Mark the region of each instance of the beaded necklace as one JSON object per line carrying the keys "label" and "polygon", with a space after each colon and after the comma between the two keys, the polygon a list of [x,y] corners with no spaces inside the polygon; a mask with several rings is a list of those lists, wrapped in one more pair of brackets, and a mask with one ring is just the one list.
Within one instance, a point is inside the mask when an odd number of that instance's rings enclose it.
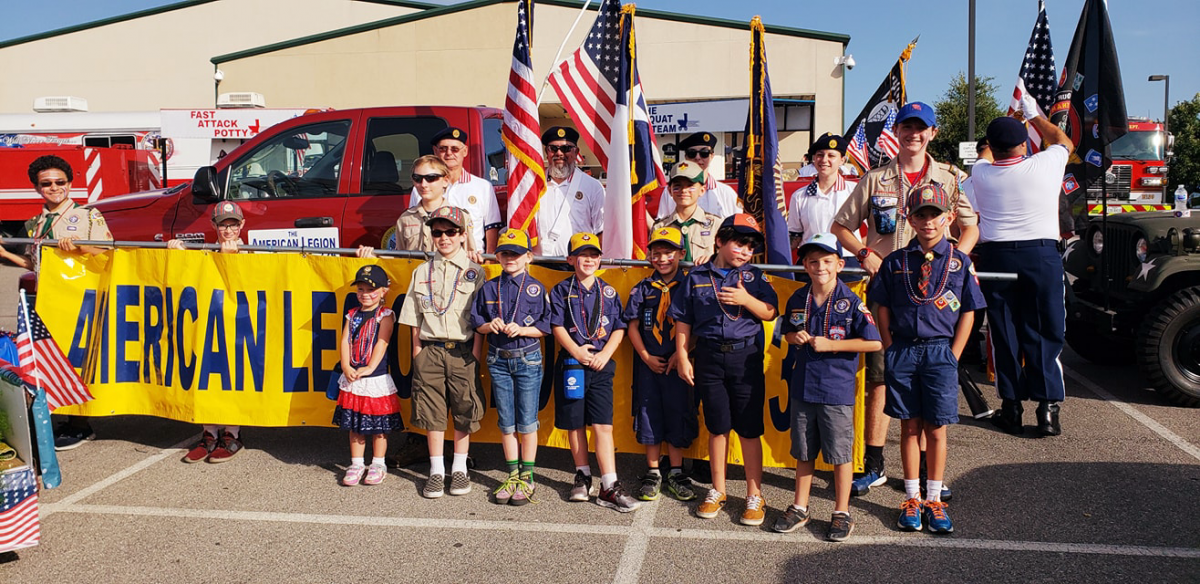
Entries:
{"label": "beaded necklace", "polygon": [[[528,270],[522,273],[522,279],[517,291],[517,295],[515,300],[511,318],[505,321],[506,323],[515,322],[519,304],[520,294],[525,288],[526,279],[528,275]],[[503,319],[502,278],[497,280],[497,317]]]}
{"label": "beaded necklace", "polygon": [[[709,279],[714,291],[718,296],[718,306],[723,314],[728,318],[733,321],[739,320],[742,316],[742,306],[738,304],[736,315],[732,315],[724,308],[724,304],[719,301],[719,297],[720,289],[712,275],[716,268],[715,265],[709,270]],[[734,272],[740,278],[743,276],[735,269],[730,268],[730,271]]]}
{"label": "beaded necklace", "polygon": [[[909,299],[912,303],[918,306],[926,305],[940,297],[945,290],[947,285],[950,272],[950,266],[952,262],[952,257],[946,259],[938,285],[935,292],[931,295],[924,297],[920,296],[919,291],[913,289],[913,285],[909,265],[909,257],[911,254],[906,250],[902,255],[902,267],[906,291]],[[930,250],[929,254],[934,253]]]}
{"label": "beaded necklace", "polygon": [[[837,288],[830,292],[821,308],[823,309],[823,327],[816,327],[814,331],[812,325],[816,313],[813,310],[813,291],[810,286],[809,292],[806,298],[805,307],[805,313],[807,317],[805,328],[806,332],[813,336],[823,336],[830,339],[830,334],[832,318],[830,313],[832,302]],[[805,345],[810,357],[816,360],[820,360],[824,357],[814,350],[812,345]],[[814,333],[824,332],[824,335],[818,335]]]}
{"label": "beaded necklace", "polygon": [[899,176],[901,196],[897,203],[897,210],[896,227],[893,233],[893,250],[900,249],[908,242],[904,240],[904,233],[907,228],[907,211],[906,206],[908,193],[914,186],[920,184],[926,175],[929,167],[929,160],[926,158],[916,180],[910,184],[906,174],[901,167],[897,158],[897,169]]}
{"label": "beaded necklace", "polygon": [[[577,330],[582,333],[585,339],[590,340],[597,340],[601,337],[604,330],[601,317],[602,309],[599,302],[596,303],[597,307],[597,315],[595,328],[590,330],[581,304],[578,312],[576,312],[571,301],[572,295],[568,293],[567,300],[568,306],[568,310],[577,326]],[[572,288],[575,292],[576,296],[582,300],[583,287],[577,276],[572,276],[573,283]],[[597,279],[595,283],[596,287],[604,285]],[[596,289],[595,294],[601,294],[604,290]],[[579,318],[576,318],[575,314],[579,314]]]}
{"label": "beaded necklace", "polygon": [[434,261],[430,261],[428,270],[427,287],[429,300],[435,312],[439,316],[443,316],[453,304],[454,299],[456,295],[459,279],[463,271],[461,267],[456,266],[456,274],[453,283],[449,299],[444,307],[438,305],[435,298],[432,284],[433,282],[433,267]]}

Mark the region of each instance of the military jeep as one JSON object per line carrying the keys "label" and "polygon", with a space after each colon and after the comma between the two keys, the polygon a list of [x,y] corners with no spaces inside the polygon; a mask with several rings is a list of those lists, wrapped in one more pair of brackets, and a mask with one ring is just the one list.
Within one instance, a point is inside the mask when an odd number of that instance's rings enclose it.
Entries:
{"label": "military jeep", "polygon": [[1184,406],[1200,407],[1200,209],[1190,218],[1175,217],[1172,211],[1109,214],[1106,228],[1100,218],[1093,218],[1085,234],[1069,244],[1063,254],[1064,267],[1068,275],[1066,341],[1083,358],[1102,364],[1136,362],[1149,383],[1168,400]]}

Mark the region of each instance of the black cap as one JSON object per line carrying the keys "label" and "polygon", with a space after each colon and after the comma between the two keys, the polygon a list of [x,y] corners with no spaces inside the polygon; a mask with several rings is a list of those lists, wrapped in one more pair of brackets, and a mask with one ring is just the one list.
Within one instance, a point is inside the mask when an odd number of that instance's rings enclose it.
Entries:
{"label": "black cap", "polygon": [[688,136],[678,144],[678,148],[682,150],[695,147],[706,146],[713,148],[717,145],[717,140],[714,134],[707,132],[697,132]]}
{"label": "black cap", "polygon": [[351,284],[356,284],[362,282],[376,288],[390,286],[390,281],[385,271],[378,265],[369,265],[361,267],[356,273],[354,282]]}
{"label": "black cap", "polygon": [[446,139],[451,139],[459,141],[465,144],[468,143],[468,134],[462,129],[454,127],[447,127],[434,135],[430,140],[430,144],[435,146],[443,140]]}
{"label": "black cap", "polygon": [[815,140],[808,150],[808,154],[811,158],[817,151],[824,150],[835,150],[844,156],[849,142],[842,136],[833,134],[827,132]]}
{"label": "black cap", "polygon": [[555,126],[548,129],[543,133],[541,139],[544,146],[554,141],[565,140],[575,144],[578,144],[579,134],[574,128],[560,126]]}
{"label": "black cap", "polygon": [[986,135],[978,137],[976,144],[976,153],[980,152],[986,148],[990,148],[990,144]]}
{"label": "black cap", "polygon": [[1028,138],[1028,133],[1023,123],[1015,118],[1005,116],[997,118],[989,124],[986,135],[988,142],[995,151],[999,152],[1007,150],[1026,142]]}

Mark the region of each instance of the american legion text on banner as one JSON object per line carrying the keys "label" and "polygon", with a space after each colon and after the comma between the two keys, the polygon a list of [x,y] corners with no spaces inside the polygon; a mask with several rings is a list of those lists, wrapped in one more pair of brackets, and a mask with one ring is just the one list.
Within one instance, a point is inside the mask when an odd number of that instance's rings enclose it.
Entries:
{"label": "american legion text on banner", "polygon": [[[351,282],[358,267],[372,262],[382,265],[393,281],[384,303],[398,313],[418,260],[394,259],[373,260],[287,253],[241,254],[120,248],[98,256],[82,256],[45,248],[36,306],[50,331],[89,386],[96,399],[82,405],[59,408],[56,413],[91,415],[149,415],[190,422],[260,426],[330,426],[334,402],[324,396],[338,356],[344,313],[358,303]],[[791,468],[787,381],[794,362],[774,323],[767,323],[761,341],[767,344],[764,464]],[[643,453],[632,429],[631,396],[633,352],[626,341],[612,358],[618,364],[614,385],[614,433],[618,452]],[[412,383],[411,338],[406,327],[398,327],[387,357],[407,423]],[[547,366],[540,398],[540,444],[568,448],[566,433],[553,427],[552,384],[555,343],[547,336],[544,362]],[[651,272],[648,268],[611,268],[597,273],[626,300],[632,287]],[[500,441],[485,364],[479,368],[490,408],[474,440]],[[529,273],[550,288],[570,273],[531,265]],[[771,279],[782,305],[803,282]],[[708,437],[701,423],[701,434],[687,454],[706,458]],[[860,367],[857,383],[856,428],[862,428],[863,371]],[[856,432],[854,447],[856,466],[861,466],[863,448],[861,432]],[[738,441],[731,441],[730,462],[741,463]],[[488,278],[499,274],[499,266],[487,266]]]}

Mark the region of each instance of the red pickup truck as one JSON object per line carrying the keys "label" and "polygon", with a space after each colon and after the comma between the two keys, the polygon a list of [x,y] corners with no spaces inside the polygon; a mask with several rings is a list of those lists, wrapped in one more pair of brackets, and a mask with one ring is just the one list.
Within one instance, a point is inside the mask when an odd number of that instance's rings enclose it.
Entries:
{"label": "red pickup truck", "polygon": [[409,204],[411,164],[419,156],[432,153],[430,138],[449,125],[466,130],[471,138],[465,170],[493,182],[500,202],[506,201],[505,151],[501,138],[503,110],[491,108],[436,106],[404,106],[326,111],[300,116],[275,125],[210,166],[199,168],[192,182],[165,190],[131,194],[100,200],[91,205],[103,213],[116,239],[142,241],[176,239],[215,242],[215,234],[210,222],[212,206],[228,199],[240,203],[246,216],[248,242],[284,246],[337,247],[380,246],[383,236]]}

